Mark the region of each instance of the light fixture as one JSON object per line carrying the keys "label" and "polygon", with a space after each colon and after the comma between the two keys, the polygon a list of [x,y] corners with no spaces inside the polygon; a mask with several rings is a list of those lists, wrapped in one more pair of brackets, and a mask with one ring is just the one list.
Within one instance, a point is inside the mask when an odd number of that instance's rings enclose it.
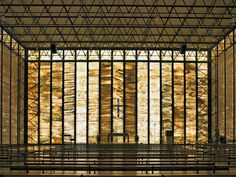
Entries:
{"label": "light fixture", "polygon": [[187,48],[187,44],[182,44],[180,49],[180,53],[183,54],[185,54]]}
{"label": "light fixture", "polygon": [[52,43],[51,46],[51,52],[52,54],[56,54],[57,53],[57,49],[56,44]]}

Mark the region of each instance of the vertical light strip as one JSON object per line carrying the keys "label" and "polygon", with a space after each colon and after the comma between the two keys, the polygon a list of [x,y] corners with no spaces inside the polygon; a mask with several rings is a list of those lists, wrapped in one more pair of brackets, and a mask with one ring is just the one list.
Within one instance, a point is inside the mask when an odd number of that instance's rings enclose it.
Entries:
{"label": "vertical light strip", "polygon": [[76,99],[77,97],[76,103],[77,101],[76,112],[77,125],[76,130],[76,143],[86,143],[86,120],[87,108],[86,97],[87,90],[86,92],[87,74],[87,63],[85,62],[78,62],[77,65],[77,70],[76,75],[77,73],[76,80],[77,80],[76,83],[77,84],[76,89],[76,95],[77,93]]}
{"label": "vertical light strip", "polygon": [[147,85],[148,83],[147,78],[148,80],[147,71],[147,62],[138,62],[138,102],[138,129],[139,143],[149,143],[147,142],[148,140],[148,111],[147,107],[148,103],[147,97],[148,99],[148,93],[147,95],[148,90]]}
{"label": "vertical light strip", "polygon": [[155,144],[161,143],[160,142],[160,133],[159,135],[160,129],[160,88],[160,75],[159,71],[160,64],[155,62],[156,63],[152,62],[150,64],[150,143]]}
{"label": "vertical light strip", "polygon": [[89,105],[88,109],[89,113],[89,118],[88,127],[89,125],[88,134],[88,139],[89,139],[88,143],[93,144],[93,143],[97,143],[97,139],[99,126],[98,119],[99,121],[99,85],[98,87],[99,80],[99,76],[98,78],[99,72],[99,63],[97,62],[89,62],[89,90],[88,88],[89,95],[88,102],[89,100]]}

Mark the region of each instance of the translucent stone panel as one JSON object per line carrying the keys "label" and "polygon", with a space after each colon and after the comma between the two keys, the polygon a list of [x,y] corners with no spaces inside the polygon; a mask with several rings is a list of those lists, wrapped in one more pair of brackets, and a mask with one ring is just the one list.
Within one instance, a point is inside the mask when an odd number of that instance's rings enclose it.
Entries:
{"label": "translucent stone panel", "polygon": [[226,123],[226,139],[228,140],[232,140],[233,138],[233,122],[234,124],[233,117],[233,108],[234,110],[233,104],[234,106],[233,99],[233,64],[233,46],[226,51],[226,87],[226,96],[225,94],[226,100],[226,118],[227,116]]}
{"label": "translucent stone panel", "polygon": [[11,79],[11,142],[12,144],[16,144],[17,142],[17,108],[17,99],[18,79],[18,58],[17,53],[13,52],[12,53],[12,65],[11,74],[12,72]]}
{"label": "translucent stone panel", "polygon": [[52,143],[55,144],[61,144],[62,142],[62,63],[60,62],[56,62],[52,64]]}
{"label": "translucent stone panel", "polygon": [[34,144],[38,142],[38,85],[38,63],[34,62],[30,63],[28,63],[28,143],[30,144]]}
{"label": "translucent stone panel", "polygon": [[161,85],[162,93],[162,137],[163,143],[166,143],[165,136],[165,132],[171,130],[172,130],[172,78],[172,64],[170,63],[162,63],[162,87]]}
{"label": "translucent stone panel", "polygon": [[198,104],[198,142],[201,143],[207,143],[208,139],[208,96],[207,92],[208,90],[207,67],[207,63],[202,63],[198,64]]}
{"label": "translucent stone panel", "polygon": [[125,65],[125,103],[126,107],[125,112],[125,130],[129,135],[130,144],[135,142],[135,132],[136,126],[135,128],[136,105],[136,67],[136,63],[132,62],[126,62]]}
{"label": "translucent stone panel", "polygon": [[160,143],[160,72],[159,74],[160,68],[160,64],[158,63],[150,63],[150,109],[150,143],[154,143],[156,144]]}
{"label": "translucent stone panel", "polygon": [[147,143],[148,139],[148,85],[147,87],[148,81],[148,64],[145,62],[139,62],[138,65],[138,106],[138,111],[137,109],[138,115],[138,129],[139,143]]}
{"label": "translucent stone panel", "polygon": [[50,63],[46,62],[44,63],[40,63],[40,143],[43,144],[50,143]]}
{"label": "translucent stone panel", "polygon": [[86,143],[86,138],[87,124],[87,120],[86,116],[87,112],[87,90],[86,92],[87,86],[87,63],[85,62],[78,62],[76,68],[77,68],[76,75],[76,117],[76,143]]}
{"label": "translucent stone panel", "polygon": [[[123,133],[123,122],[124,118],[123,109],[123,73],[123,62],[113,62],[113,102],[113,124],[113,132],[116,133]],[[123,142],[123,138],[121,137],[114,137],[113,142],[117,142],[121,143]]]}
{"label": "translucent stone panel", "polygon": [[9,144],[10,142],[10,70],[11,72],[10,65],[10,51],[4,44],[3,46],[3,82],[2,99],[2,103],[5,103],[3,104],[2,105],[2,139],[3,137],[2,142],[4,144]]}
{"label": "translucent stone panel", "polygon": [[100,95],[101,101],[100,99],[101,106],[100,104],[101,122],[101,142],[103,143],[107,143],[108,141],[107,137],[111,131],[111,90],[111,62],[101,62],[101,88],[100,92],[101,96]]}
{"label": "translucent stone panel", "polygon": [[196,64],[194,63],[186,63],[186,143],[188,144],[192,144],[196,143]]}
{"label": "translucent stone panel", "polygon": [[184,65],[181,63],[175,63],[174,66],[174,143],[178,143],[183,144],[184,142],[184,128],[185,130],[184,123]]}
{"label": "translucent stone panel", "polygon": [[[70,139],[74,139],[75,129],[74,131],[75,121],[75,111],[74,113],[75,102],[75,63],[71,62],[65,62],[64,77],[64,119],[64,135],[66,135],[65,139],[63,140],[67,143],[70,142]],[[68,59],[73,59],[70,57],[68,57]]]}
{"label": "translucent stone panel", "polygon": [[90,62],[89,65],[89,74],[88,78],[89,82],[88,89],[88,99],[89,103],[88,112],[89,117],[88,118],[88,139],[89,143],[97,143],[98,128],[99,110],[99,63],[95,62]]}
{"label": "translucent stone panel", "polygon": [[218,89],[218,113],[219,123],[218,121],[219,127],[220,135],[224,136],[225,134],[225,119],[224,114],[225,116],[225,109],[224,111],[225,106],[224,97],[224,65],[224,53],[222,52],[218,57]]}

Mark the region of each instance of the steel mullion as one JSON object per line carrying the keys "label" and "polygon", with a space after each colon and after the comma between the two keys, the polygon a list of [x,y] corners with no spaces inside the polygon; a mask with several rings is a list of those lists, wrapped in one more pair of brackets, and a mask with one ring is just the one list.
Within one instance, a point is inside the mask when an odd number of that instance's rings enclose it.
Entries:
{"label": "steel mullion", "polygon": [[9,144],[13,144],[12,143],[11,139],[12,140],[11,136],[12,138],[12,50],[13,52],[12,45],[12,39],[10,36],[10,87],[9,102]]}
{"label": "steel mullion", "polygon": [[235,106],[236,104],[235,99],[236,101],[235,96],[236,96],[235,91],[236,86],[235,83],[236,83],[235,80],[236,79],[235,74],[235,66],[236,62],[235,57],[235,34],[236,36],[235,32],[235,28],[233,31],[233,142],[235,145],[235,132],[236,134],[235,129],[236,115],[235,117],[236,113],[235,115],[236,111],[235,112],[236,107]]}
{"label": "steel mullion", "polygon": [[[111,125],[111,129],[110,133],[113,133],[113,84],[114,80],[113,82],[114,77],[113,79],[114,75],[113,77],[114,72],[113,74],[114,68],[114,62],[112,62],[111,65],[111,91],[110,89],[111,93],[110,92],[111,96],[111,102],[110,106],[111,114],[110,112],[111,117],[110,120],[111,118],[110,127]],[[113,50],[110,52],[112,52],[111,55],[111,61],[113,61]],[[111,142],[113,142],[113,137],[111,137]]]}
{"label": "steel mullion", "polygon": [[[135,139],[137,140],[136,137],[138,137],[138,69],[137,54],[137,49],[135,52],[135,62],[136,60],[135,65],[135,91],[136,89],[135,95],[136,93],[135,98],[135,110],[136,108],[135,113]],[[139,143],[137,141],[135,142]]]}
{"label": "steel mullion", "polygon": [[185,63],[186,59],[186,53],[185,51],[183,58],[184,56],[184,72],[183,70],[184,74],[184,89],[183,87],[184,95],[184,111],[183,109],[184,113],[184,144],[186,144],[186,135],[187,137],[186,132],[186,61]]}
{"label": "steel mullion", "polygon": [[[77,104],[76,102],[77,100],[77,62],[75,62],[74,63],[74,144],[76,144],[76,126],[77,122],[76,118],[77,120],[77,114],[76,116],[77,112],[76,108]],[[76,50],[74,50],[75,54],[75,56],[74,61],[78,60],[77,59],[77,54]]]}
{"label": "steel mullion", "polygon": [[226,38],[224,38],[224,52],[223,50],[224,54],[224,58],[223,62],[224,60],[224,66],[223,64],[224,70],[224,125],[225,123],[224,128],[224,137],[227,138],[227,127],[226,129],[227,125],[226,112],[226,90],[227,92],[226,87]]}
{"label": "steel mullion", "polygon": [[195,74],[196,79],[195,82],[196,96],[195,94],[196,98],[196,144],[198,144],[198,133],[199,129],[197,128],[199,128],[198,109],[198,51],[196,51],[196,55],[195,57],[196,61]]}
{"label": "steel mullion", "polygon": [[52,70],[52,66],[53,68],[52,63],[52,58],[53,56],[51,51],[50,54],[50,144],[52,144],[52,90],[53,92],[52,87],[52,73],[53,75]]}
{"label": "steel mullion", "polygon": [[87,76],[86,80],[87,78],[86,83],[87,83],[86,86],[86,94],[87,92],[86,99],[86,110],[87,108],[86,115],[86,142],[88,145],[89,141],[89,61],[88,63],[89,57],[89,52],[87,49],[86,52],[87,55],[86,56],[87,60],[86,65],[87,65],[86,70]]}
{"label": "steel mullion", "polygon": [[174,139],[175,141],[174,136],[174,134],[175,130],[174,132],[175,128],[174,130],[175,118],[175,101],[174,97],[175,99],[175,95],[174,88],[175,84],[174,79],[175,81],[174,76],[174,63],[175,65],[174,58],[174,54],[172,50],[171,55],[171,59],[172,57],[171,62],[172,60],[171,67],[172,67],[171,72],[171,81],[172,87],[171,91],[172,89],[171,93],[172,105],[171,103],[172,111],[172,142],[174,145]]}
{"label": "steel mullion", "polygon": [[[123,133],[126,133],[126,67],[125,56],[126,58],[125,54],[125,50],[123,50]],[[125,142],[125,137],[123,137],[123,141]]]}
{"label": "steel mullion", "polygon": [[[65,81],[64,77],[65,75],[65,62],[61,63],[63,64],[62,67],[62,144],[64,144],[64,100],[65,90],[64,92],[65,88]],[[65,52],[63,49],[63,62],[65,58]]]}
{"label": "steel mullion", "polygon": [[209,144],[212,140],[212,85],[211,70],[212,72],[211,67],[212,65],[211,60],[212,62],[211,57],[211,52],[209,49],[208,54],[208,142]]}
{"label": "steel mullion", "polygon": [[0,108],[1,112],[0,113],[1,117],[0,121],[1,125],[0,138],[1,136],[0,143],[0,144],[4,143],[2,141],[2,136],[3,138],[2,133],[3,133],[2,129],[3,125],[2,127],[3,119],[2,121],[3,117],[3,105],[2,107],[3,103],[3,99],[2,101],[3,97],[3,29],[1,26],[1,55],[0,53],[1,57],[1,94],[0,92],[1,96],[1,104],[0,106],[1,110]]}
{"label": "steel mullion", "polygon": [[162,50],[160,50],[160,65],[159,63],[160,69],[159,67],[160,75],[160,144],[163,144],[162,137],[162,131],[163,121],[162,106]]}
{"label": "steel mullion", "polygon": [[24,114],[24,144],[28,144],[28,50],[26,48],[25,53],[25,58],[27,58],[25,61],[25,77],[24,92],[25,90],[24,95],[24,111],[25,109]]}
{"label": "steel mullion", "polygon": [[147,63],[148,67],[147,69],[148,81],[147,85],[148,95],[147,94],[148,98],[146,99],[148,99],[147,108],[148,116],[147,114],[148,118],[147,122],[148,124],[148,144],[150,144],[150,54],[148,49],[148,59]]}

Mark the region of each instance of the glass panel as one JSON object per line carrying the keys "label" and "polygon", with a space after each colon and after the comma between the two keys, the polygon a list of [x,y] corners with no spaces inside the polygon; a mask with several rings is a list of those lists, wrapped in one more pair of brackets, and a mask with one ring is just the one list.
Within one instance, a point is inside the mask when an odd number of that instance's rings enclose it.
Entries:
{"label": "glass panel", "polygon": [[148,66],[146,62],[139,62],[138,65],[138,111],[138,129],[139,143],[147,143],[148,137],[148,107],[147,109],[148,103],[148,85],[147,87],[148,79],[148,75],[147,66]]}
{"label": "glass panel", "polygon": [[181,63],[175,63],[174,66],[174,143],[178,143],[183,144],[184,142],[184,65]]}
{"label": "glass panel", "polygon": [[150,143],[156,143],[154,144],[160,143],[160,72],[159,74],[160,68],[160,64],[158,63],[150,63]]}
{"label": "glass panel", "polygon": [[52,143],[55,144],[61,144],[62,142],[62,63],[60,62],[54,62],[52,66],[52,128]]}
{"label": "glass panel", "polygon": [[65,62],[64,75],[64,133],[65,137],[64,139],[65,143],[70,143],[73,141],[74,137],[74,118],[75,120],[74,111],[74,107],[75,85],[75,79],[74,81],[75,73],[75,63],[73,62]]}
{"label": "glass panel", "polygon": [[160,59],[160,51],[158,50],[150,50],[149,52],[149,56],[150,60],[152,60],[159,61]]}
{"label": "glass panel", "polygon": [[100,104],[101,111],[100,109],[101,115],[101,142],[103,143],[107,143],[108,141],[107,137],[111,131],[111,91],[111,62],[101,62],[101,92],[100,90],[101,96],[101,106]]}
{"label": "glass panel", "polygon": [[125,113],[125,124],[126,133],[128,133],[130,143],[134,143],[135,141],[135,124],[136,106],[136,87],[135,89],[136,83],[136,63],[132,62],[126,62],[125,65],[125,102],[126,106]]}
{"label": "glass panel", "polygon": [[[113,62],[113,132],[116,133],[123,133],[123,122],[124,118],[123,111],[123,74],[123,62]],[[122,143],[123,141],[123,137],[114,137],[113,140],[113,142],[117,142]]]}
{"label": "glass panel", "polygon": [[186,61],[195,61],[196,59],[196,51],[186,51],[185,57],[186,55]]}
{"label": "glass panel", "polygon": [[73,50],[64,50],[64,60],[71,60],[71,61],[75,60],[75,51]]}
{"label": "glass panel", "polygon": [[89,60],[99,60],[99,50],[89,50]]}
{"label": "glass panel", "polygon": [[200,63],[202,64],[198,64],[198,143],[207,143],[208,139],[208,114],[207,116],[208,110],[208,93],[207,95],[208,89],[206,88],[208,88],[207,69],[207,64],[205,63]]}
{"label": "glass panel", "polygon": [[137,52],[137,59],[140,60],[148,60],[148,51],[146,50],[140,50],[138,51]]}
{"label": "glass panel", "polygon": [[40,143],[43,144],[50,143],[50,63],[48,62],[44,62],[40,64]]}
{"label": "glass panel", "polygon": [[188,144],[192,144],[196,143],[196,64],[194,63],[186,63],[186,143]]}
{"label": "glass panel", "polygon": [[41,50],[40,53],[40,60],[50,60],[51,58],[50,59],[51,53],[51,51],[49,50]]}
{"label": "glass panel", "polygon": [[124,53],[123,55],[124,51],[122,50],[114,50],[113,53],[113,60],[123,60],[124,58]]}
{"label": "glass panel", "polygon": [[162,58],[160,58],[164,61],[167,61],[172,60],[172,51],[168,50],[166,51],[161,51]]}
{"label": "glass panel", "polygon": [[63,51],[62,50],[58,50],[56,54],[52,54],[53,58],[52,56],[52,60],[62,60],[63,58]]}
{"label": "glass panel", "polygon": [[77,51],[77,56],[76,60],[87,60],[87,50],[77,50],[76,53]]}
{"label": "glass panel", "polygon": [[76,143],[86,143],[86,137],[87,125],[86,121],[87,107],[87,90],[86,92],[87,86],[87,63],[85,62],[79,62],[78,64],[77,62],[76,82],[77,86],[76,87],[76,105],[77,103],[76,110],[76,120],[77,124],[76,131]]}
{"label": "glass panel", "polygon": [[39,51],[37,50],[29,50],[28,53],[28,60],[39,60]]}
{"label": "glass panel", "polygon": [[28,63],[28,143],[30,144],[34,144],[38,143],[38,63],[34,62],[32,63]]}
{"label": "glass panel", "polygon": [[111,60],[111,50],[101,50],[101,60]]}
{"label": "glass panel", "polygon": [[136,51],[134,50],[126,50],[125,53],[125,60],[135,60],[136,58]]}
{"label": "glass panel", "polygon": [[162,87],[161,85],[162,93],[162,122],[162,135],[163,143],[166,143],[165,134],[166,131],[171,131],[172,129],[172,78],[172,64],[170,63],[162,63]]}
{"label": "glass panel", "polygon": [[88,76],[89,82],[89,86],[88,90],[89,94],[88,100],[89,98],[89,113],[88,111],[89,116],[88,121],[89,121],[88,132],[89,139],[89,143],[97,143],[98,128],[98,124],[99,102],[99,76],[98,78],[99,72],[99,63],[94,62],[90,62],[89,65],[89,78]]}
{"label": "glass panel", "polygon": [[173,60],[178,61],[183,61],[184,59],[184,57],[182,56],[185,56],[178,51],[174,51],[173,56]]}

